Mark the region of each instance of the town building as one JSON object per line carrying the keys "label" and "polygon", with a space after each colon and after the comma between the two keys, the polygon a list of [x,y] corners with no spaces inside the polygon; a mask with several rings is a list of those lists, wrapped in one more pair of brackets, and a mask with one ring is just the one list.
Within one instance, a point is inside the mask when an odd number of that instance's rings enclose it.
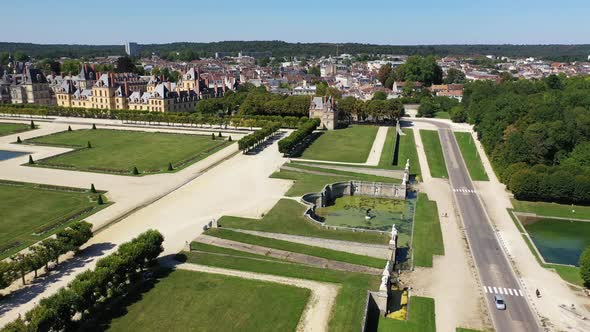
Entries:
{"label": "town building", "polygon": [[316,118],[320,119],[320,128],[324,129],[333,130],[338,128],[340,124],[340,113],[337,109],[334,98],[330,97],[312,97],[310,102],[309,117],[312,118]]}
{"label": "town building", "polygon": [[53,93],[45,76],[40,70],[26,67],[21,74],[13,74],[11,78],[10,93],[11,102],[14,104],[29,104],[52,105],[54,104]]}

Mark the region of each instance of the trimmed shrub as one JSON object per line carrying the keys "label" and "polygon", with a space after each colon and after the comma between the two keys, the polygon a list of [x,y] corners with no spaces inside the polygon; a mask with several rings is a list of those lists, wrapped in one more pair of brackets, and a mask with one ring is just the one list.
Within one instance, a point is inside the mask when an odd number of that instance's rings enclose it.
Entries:
{"label": "trimmed shrub", "polygon": [[19,144],[22,143],[22,141],[20,137],[21,136],[17,136],[17,141],[15,142]]}
{"label": "trimmed shrub", "polygon": [[97,192],[93,183],[92,182],[90,190],[92,194],[93,193],[97,193]]}
{"label": "trimmed shrub", "polygon": [[87,147],[88,149],[92,148],[92,146],[90,141],[87,142]]}
{"label": "trimmed shrub", "polygon": [[30,128],[33,129],[37,128],[36,127],[33,120],[31,120],[30,124]]}
{"label": "trimmed shrub", "polygon": [[169,162],[168,167],[168,171],[173,171],[174,169],[171,163],[172,162]]}
{"label": "trimmed shrub", "polygon": [[231,134],[228,139],[229,142],[233,141],[232,140]]}
{"label": "trimmed shrub", "polygon": [[211,134],[212,140],[215,140],[215,134],[213,133]]}
{"label": "trimmed shrub", "polygon": [[286,154],[291,152],[293,148],[303,141],[307,137],[318,127],[320,123],[319,119],[310,119],[302,125],[295,131],[294,131],[287,137],[278,142],[279,152]]}
{"label": "trimmed shrub", "polygon": [[218,137],[222,137],[222,134],[219,130],[218,135]]}
{"label": "trimmed shrub", "polygon": [[95,130],[97,129],[95,124],[93,122],[92,129]]}
{"label": "trimmed shrub", "polygon": [[70,131],[71,133],[72,129],[71,126],[68,126],[68,131]]}
{"label": "trimmed shrub", "polygon": [[137,168],[138,167],[134,167],[132,171],[132,174],[135,175],[139,175],[139,172]]}
{"label": "trimmed shrub", "polygon": [[98,205],[103,205],[104,203],[104,201],[101,194],[99,194],[97,200]]}
{"label": "trimmed shrub", "polygon": [[34,160],[33,159],[32,155],[29,155],[29,159],[28,164],[35,164]]}

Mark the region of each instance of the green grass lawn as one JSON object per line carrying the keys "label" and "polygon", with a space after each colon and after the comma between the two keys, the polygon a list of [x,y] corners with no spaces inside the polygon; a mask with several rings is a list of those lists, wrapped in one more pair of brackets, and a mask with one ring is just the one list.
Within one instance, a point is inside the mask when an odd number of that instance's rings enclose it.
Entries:
{"label": "green grass lawn", "polygon": [[70,224],[74,221],[80,220],[108,205],[98,205],[96,201],[97,195],[87,191],[75,192],[77,191],[60,190],[43,188],[36,184],[11,182],[0,182],[0,241],[0,258],[4,258],[17,251],[45,238]]}
{"label": "green grass lawn", "polygon": [[0,136],[4,136],[18,133],[26,131],[31,130],[30,125],[26,124],[18,123],[6,123],[2,122],[1,124],[0,122]]}
{"label": "green grass lawn", "polygon": [[458,328],[457,327],[456,332],[482,332],[479,330],[465,328]]}
{"label": "green grass lawn", "polygon": [[366,243],[387,244],[389,236],[375,233],[363,232],[356,232],[340,230],[329,230],[317,225],[312,221],[303,216],[306,207],[298,202],[288,199],[282,199],[261,219],[254,219],[228,216],[224,216],[219,219],[219,223],[222,227],[269,232],[322,238]]}
{"label": "green grass lawn", "polygon": [[477,181],[488,181],[489,179],[486,173],[478,153],[477,149],[470,133],[462,132],[453,132],[460,148],[460,150],[472,180]]}
{"label": "green grass lawn", "polygon": [[107,323],[109,331],[289,331],[295,331],[311,292],[307,289],[273,283],[191,271],[176,270],[158,281],[153,288],[123,310],[124,314]]}
{"label": "green grass lawn", "polygon": [[234,257],[227,257],[194,252],[185,254],[188,262],[205,265],[261,273],[340,284],[341,288],[336,299],[329,325],[329,330],[337,332],[358,331],[361,327],[368,290],[374,290],[379,287],[379,276],[372,276],[364,274],[347,272],[311,267],[299,264],[277,262]]}
{"label": "green grass lawn", "polygon": [[404,169],[407,160],[409,159],[410,163],[410,167],[411,173],[419,177],[421,172],[420,165],[416,148],[415,137],[414,139],[413,129],[409,128],[406,128],[401,131],[405,134],[400,136],[400,139],[398,155],[398,169]]}
{"label": "green grass lawn", "polygon": [[[170,162],[177,170],[204,158],[230,144],[226,139],[211,140],[211,136],[165,133],[113,130],[100,130],[83,130],[67,131],[28,140],[25,143],[73,147],[75,151],[37,161],[37,165],[51,167],[56,167],[87,171],[104,172],[119,174],[130,174],[134,167],[137,167],[140,173],[151,173],[166,172]],[[87,142],[91,143],[92,148],[87,148]]]}
{"label": "green grass lawn", "polygon": [[214,254],[225,255],[229,255],[237,257],[252,258],[258,259],[273,260],[280,260],[277,258],[271,257],[264,255],[255,254],[234,249],[227,248],[213,245],[194,241],[190,245],[191,251],[196,251]]}
{"label": "green grass lawn", "polygon": [[444,248],[438,211],[436,202],[429,200],[427,195],[423,193],[419,193],[414,220],[413,253],[414,265],[422,267],[433,267],[433,255],[444,255]]}
{"label": "green grass lawn", "polygon": [[541,266],[546,268],[555,270],[562,279],[574,285],[583,286],[583,281],[580,275],[580,269],[575,266],[568,266],[564,265],[552,264],[543,263],[530,239],[526,235],[526,231],[521,224],[517,219],[512,212],[512,210],[508,209],[509,214],[516,226],[519,230],[525,242],[537,261]]}
{"label": "green grass lawn", "polygon": [[303,153],[301,157],[305,159],[345,162],[362,163],[366,162],[378,130],[378,126],[368,126],[360,125],[358,126],[351,126],[347,128],[327,131],[314,141]]}
{"label": "green grass lawn", "polygon": [[436,112],[435,117],[435,118],[444,119],[450,119],[450,114],[448,112],[442,111],[438,111],[440,112]]}
{"label": "green grass lawn", "polygon": [[258,236],[218,228],[207,231],[206,234],[212,236],[234,241],[270,248],[308,255],[327,259],[337,261],[366,266],[378,268],[382,268],[386,265],[386,260],[372,257],[354,254],[318,247],[301,244],[282,240]]}
{"label": "green grass lawn", "polygon": [[420,130],[420,133],[424,148],[427,157],[427,161],[430,169],[431,176],[438,178],[448,178],[447,170],[445,164],[443,153],[441,145],[439,138],[438,131],[428,130]]}
{"label": "green grass lawn", "polygon": [[410,300],[409,316],[406,321],[392,319],[381,317],[379,321],[378,332],[436,332],[435,311],[435,304],[434,299],[430,298],[416,296],[412,296]]}
{"label": "green grass lawn", "polygon": [[393,169],[397,168],[397,165],[394,165],[395,153],[395,148],[397,136],[397,132],[396,127],[389,127],[388,129],[386,138],[378,166],[379,168],[388,169]]}
{"label": "green grass lawn", "polygon": [[[590,219],[590,206],[583,206],[563,204],[541,202],[519,201],[521,200],[511,199],[514,210],[520,212],[535,213],[538,215],[543,216],[563,218]],[[572,212],[573,209],[576,212]]]}

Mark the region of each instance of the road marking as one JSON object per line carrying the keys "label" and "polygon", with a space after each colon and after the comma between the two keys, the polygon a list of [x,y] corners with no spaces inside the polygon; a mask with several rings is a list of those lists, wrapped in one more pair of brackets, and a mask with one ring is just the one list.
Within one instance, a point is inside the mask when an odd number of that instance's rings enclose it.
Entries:
{"label": "road marking", "polygon": [[508,291],[510,295],[514,295],[512,291],[513,290],[509,288]]}
{"label": "road marking", "polygon": [[524,296],[521,290],[518,290],[520,296]]}
{"label": "road marking", "polygon": [[476,193],[476,190],[464,188],[453,188],[454,193],[455,192],[462,193]]}
{"label": "road marking", "polygon": [[483,286],[484,292],[486,293],[503,295],[518,296],[524,296],[522,291],[519,289],[507,288],[503,287]]}
{"label": "road marking", "polygon": [[497,287],[493,287],[493,293],[498,293],[497,289],[495,288]]}

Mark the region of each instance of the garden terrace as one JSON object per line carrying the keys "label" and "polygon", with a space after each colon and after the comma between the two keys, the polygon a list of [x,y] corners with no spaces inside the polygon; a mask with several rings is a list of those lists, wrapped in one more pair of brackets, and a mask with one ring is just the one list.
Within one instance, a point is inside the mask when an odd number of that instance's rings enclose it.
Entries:
{"label": "garden terrace", "polygon": [[362,163],[366,162],[377,133],[378,127],[374,126],[350,126],[349,128],[326,131],[313,142],[310,146],[306,148],[301,157],[304,159],[341,162]]}
{"label": "garden terrace", "polygon": [[74,150],[63,154],[36,161],[35,166],[61,168],[75,170],[121,174],[131,174],[134,168],[138,168],[139,174],[159,173],[169,171],[169,163],[176,170],[181,169],[210,155],[231,143],[224,138],[208,136],[152,132],[147,132],[99,129],[95,130],[86,130],[66,131],[25,141],[24,143],[74,148]]}
{"label": "garden terrace", "polygon": [[66,227],[75,221],[80,220],[109,205],[98,205],[98,194],[104,194],[104,192],[93,193],[85,189],[61,187],[46,185],[5,181],[0,181],[0,226],[0,258],[6,257],[24,248],[49,236]]}

